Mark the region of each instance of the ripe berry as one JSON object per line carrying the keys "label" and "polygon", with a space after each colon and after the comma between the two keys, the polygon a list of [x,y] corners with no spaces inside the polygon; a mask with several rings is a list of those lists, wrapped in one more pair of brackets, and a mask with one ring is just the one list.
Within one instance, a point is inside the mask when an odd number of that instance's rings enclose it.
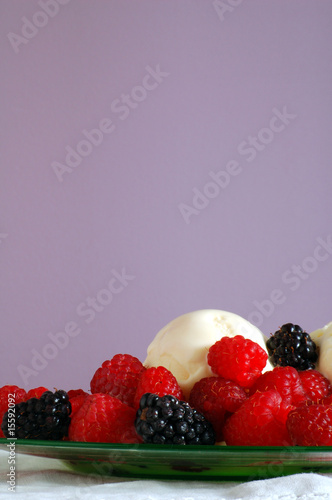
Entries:
{"label": "ripe berry", "polygon": [[268,339],[266,344],[269,355],[269,358],[273,366],[291,366],[299,370],[305,370],[314,368],[318,358],[318,354],[317,347],[309,335],[299,326],[291,323],[285,324]]}
{"label": "ripe berry", "polygon": [[328,394],[328,395],[323,398],[324,399],[319,400],[319,403],[322,404],[329,406],[332,406],[332,394]]}
{"label": "ripe berry", "polygon": [[221,377],[205,377],[198,381],[193,387],[190,393],[189,400],[189,405],[204,415],[212,424],[216,433],[216,438],[217,442],[223,441],[223,436],[222,429],[226,418],[237,410],[248,397],[245,389],[241,387],[233,381],[225,379]]}
{"label": "ripe berry", "polygon": [[88,395],[89,394],[85,391],[81,389],[78,389],[74,390],[72,389],[68,391],[67,392],[69,399],[71,399],[77,396],[86,395]]}
{"label": "ripe berry", "polygon": [[232,380],[243,387],[250,387],[261,374],[267,362],[268,355],[260,345],[240,335],[233,337],[224,337],[211,346],[208,353],[207,361],[214,373],[226,379]]}
{"label": "ripe berry", "polygon": [[159,396],[172,395],[179,399],[184,399],[183,393],[176,379],[170,371],[162,366],[157,367],[151,367],[146,369],[142,374],[137,386],[134,402],[135,407],[138,408],[142,396],[146,393],[153,393]]}
{"label": "ripe berry", "polygon": [[[21,402],[25,400],[27,395],[26,390],[22,389],[15,385],[6,385],[0,388],[0,424],[3,420],[3,418],[8,409],[8,403],[13,402],[16,404]],[[0,439],[5,437],[0,425]]]}
{"label": "ripe berry", "polygon": [[147,393],[141,399],[135,422],[137,432],[143,439],[145,443],[164,444],[194,444],[213,445],[215,442],[215,435],[212,424],[207,421],[203,415],[196,410],[191,408],[187,402],[181,401],[170,395],[165,395],[161,397],[155,394]]}
{"label": "ripe berry", "polygon": [[71,414],[71,419],[72,419],[74,415],[82,405],[84,403],[85,399],[89,394],[81,389],[76,389],[78,390],[72,390],[68,391],[69,400],[71,404],[72,411]]}
{"label": "ripe berry", "polygon": [[44,392],[48,391],[48,389],[44,387],[40,386],[41,387],[34,388],[29,390],[27,393],[25,400],[27,400],[33,397],[39,399],[42,395]]}
{"label": "ripe berry", "polygon": [[293,445],[304,446],[332,446],[332,407],[321,404],[310,404],[306,405],[302,405],[289,413],[287,420],[287,428]]}
{"label": "ripe berry", "polygon": [[263,392],[270,390],[277,390],[281,396],[283,401],[287,405],[297,405],[307,399],[298,371],[292,367],[288,366],[286,367],[276,367],[272,370],[261,375],[250,390],[251,395],[252,394],[257,391]]}
{"label": "ripe berry", "polygon": [[332,393],[332,387],[328,379],[315,369],[300,371],[299,374],[302,384],[304,390],[307,397],[311,400],[316,402]]}
{"label": "ripe berry", "polygon": [[284,416],[281,412],[282,399],[279,393],[273,389],[263,393],[257,392],[244,402],[240,408],[226,420],[223,431],[225,440],[227,445],[238,446],[285,446],[290,444],[290,441],[284,420]]}
{"label": "ripe berry", "polygon": [[[63,389],[55,392],[47,391],[38,399],[34,397],[20,403],[16,404],[12,411],[8,410],[3,417],[2,428],[5,436],[10,438],[29,439],[62,440],[68,433],[68,428],[70,420],[71,407],[67,393]],[[10,421],[15,414],[15,425]]]}
{"label": "ripe berry", "polygon": [[135,410],[119,400],[118,398],[102,393],[97,393],[86,396],[85,400],[81,406],[73,416],[69,429],[69,441],[95,442],[114,443],[141,443],[142,441],[136,432],[134,424],[136,414]]}
{"label": "ripe berry", "polygon": [[95,373],[91,381],[90,385],[92,393],[105,393],[118,398],[119,399],[130,406],[134,406],[134,399],[138,381],[145,368],[139,359],[128,354],[117,354],[110,360],[106,360],[102,365]]}

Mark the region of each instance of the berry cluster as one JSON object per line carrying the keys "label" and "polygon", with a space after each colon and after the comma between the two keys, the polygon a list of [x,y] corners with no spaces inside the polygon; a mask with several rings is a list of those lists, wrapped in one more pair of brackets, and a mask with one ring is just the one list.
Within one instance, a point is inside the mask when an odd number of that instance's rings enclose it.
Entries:
{"label": "berry cluster", "polygon": [[[14,437],[24,439],[68,439],[74,441],[105,442],[116,443],[142,443],[143,439],[135,428],[136,413],[142,396],[146,393],[153,393],[159,396],[169,395],[182,401],[183,393],[172,373],[162,366],[147,368],[135,357],[128,354],[117,354],[110,360],[106,360],[96,371],[91,380],[90,386],[91,394],[82,390],[57,391],[53,394],[44,387],[35,388],[27,392],[17,386],[6,385],[0,389],[0,418],[1,426],[0,437]],[[8,404],[11,394],[15,400],[14,409],[9,409]]]}
{"label": "berry cluster", "polygon": [[[103,363],[96,371],[91,380],[89,393],[81,389],[67,391],[57,390],[53,393],[44,387],[33,388],[28,392],[16,386],[6,385],[0,389],[0,437],[119,443],[192,444],[212,444],[224,441],[229,446],[279,446],[300,445],[305,446],[332,445],[332,388],[329,381],[314,368],[318,358],[317,347],[308,335],[299,326],[289,323],[284,325],[267,340],[267,352],[256,343],[239,335],[232,337],[224,337],[211,346],[207,354],[207,362],[213,374],[196,382],[186,400],[174,375],[163,366],[145,367],[138,358],[127,354],[118,354]],[[264,372],[268,357],[274,366],[272,370]],[[14,395],[15,405],[8,406],[10,395]]]}
{"label": "berry cluster", "polygon": [[275,366],[292,366],[300,370],[305,370],[314,368],[318,358],[317,346],[306,332],[298,325],[289,323],[284,325],[269,338],[266,344],[267,349],[269,353],[271,362]]}
{"label": "berry cluster", "polygon": [[163,444],[209,444],[211,445],[215,443],[215,433],[212,425],[203,415],[193,408],[186,402],[180,401],[173,396],[166,395],[161,397],[147,392],[141,399],[135,422],[136,430],[146,443]]}
{"label": "berry cluster", "polygon": [[5,437],[26,439],[38,439],[59,440],[67,436],[70,420],[71,406],[68,395],[65,391],[60,390],[53,393],[50,391],[43,392],[40,398],[33,397],[15,404],[13,411],[8,410],[4,414],[1,427]]}

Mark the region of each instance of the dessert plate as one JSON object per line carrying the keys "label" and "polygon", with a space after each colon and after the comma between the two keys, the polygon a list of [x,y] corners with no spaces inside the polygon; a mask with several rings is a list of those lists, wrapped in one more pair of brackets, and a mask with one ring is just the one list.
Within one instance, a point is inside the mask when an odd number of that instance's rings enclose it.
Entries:
{"label": "dessert plate", "polygon": [[[15,452],[25,454],[61,460],[67,466],[78,473],[137,478],[153,478],[221,481],[230,480],[249,480],[262,479],[305,472],[332,473],[332,447],[257,447],[157,445],[140,444],[140,445],[59,441],[17,440],[15,442]],[[13,441],[2,438],[0,442],[0,449],[8,450],[8,443]]]}

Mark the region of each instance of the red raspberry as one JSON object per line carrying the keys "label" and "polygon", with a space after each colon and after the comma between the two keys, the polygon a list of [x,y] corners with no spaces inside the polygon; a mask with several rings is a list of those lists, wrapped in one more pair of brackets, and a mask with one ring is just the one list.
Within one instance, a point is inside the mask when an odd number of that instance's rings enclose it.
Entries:
{"label": "red raspberry", "polygon": [[282,399],[279,393],[275,390],[271,390],[263,393],[257,392],[244,402],[238,410],[228,418],[223,428],[224,438],[227,445],[240,446],[286,446],[290,444],[290,439],[285,424],[284,409],[279,409],[282,404]]}
{"label": "red raspberry", "polygon": [[308,398],[307,397],[304,391],[298,371],[294,368],[290,366],[281,367],[280,365],[271,370],[261,375],[250,390],[251,394],[257,391],[263,392],[274,389],[278,391],[286,405],[297,405]]}
{"label": "red raspberry", "polygon": [[8,411],[8,406],[9,398],[14,400],[13,403],[16,404],[26,400],[26,395],[27,395],[25,390],[15,385],[6,385],[0,388],[0,439],[5,437],[1,429],[1,425],[3,418],[4,414]]}
{"label": "red raspberry", "polygon": [[190,393],[189,400],[190,407],[194,408],[204,415],[212,424],[216,433],[216,438],[217,442],[223,440],[223,434],[222,430],[225,420],[230,413],[234,413],[242,404],[247,398],[247,394],[244,389],[234,382],[220,377],[205,377],[195,383]]}
{"label": "red raspberry", "polygon": [[86,396],[85,401],[73,416],[70,423],[68,436],[70,441],[98,442],[113,443],[142,443],[141,438],[137,435],[134,424],[136,415],[136,411],[115,397],[105,394],[98,393]]}
{"label": "red raspberry", "polygon": [[319,372],[313,369],[303,371],[299,371],[299,375],[306,395],[310,400],[318,402],[321,399],[329,395],[332,391],[332,387],[328,379]]}
{"label": "red raspberry", "polygon": [[233,337],[224,337],[211,346],[208,353],[207,361],[214,373],[226,379],[232,380],[243,387],[250,387],[260,375],[266,364],[268,355],[260,345],[240,335]]}
{"label": "red raspberry", "polygon": [[82,389],[77,389],[75,390],[69,390],[67,393],[69,397],[69,400],[71,404],[71,419],[73,416],[82,405],[85,400],[86,396],[90,395]]}
{"label": "red raspberry", "polygon": [[290,412],[287,419],[287,428],[293,445],[304,446],[332,446],[332,407],[321,404],[311,404],[310,401],[308,405],[304,404]]}
{"label": "red raspberry", "polygon": [[130,406],[134,406],[134,398],[138,381],[141,375],[146,369],[138,358],[135,357],[128,354],[117,354],[110,360],[106,360],[102,365],[95,373],[91,381],[90,385],[92,393],[105,393],[118,398],[119,399]]}
{"label": "red raspberry", "polygon": [[76,396],[71,397],[69,400],[71,404],[71,415],[70,413],[71,419],[74,415],[83,404],[85,400],[88,395],[87,393],[83,394],[80,394]]}
{"label": "red raspberry", "polygon": [[41,386],[41,387],[34,388],[29,390],[26,395],[26,401],[29,399],[34,397],[35,398],[39,399],[44,392],[48,391],[48,389],[44,387]]}
{"label": "red raspberry", "polygon": [[138,409],[141,397],[146,393],[152,393],[159,396],[170,395],[176,396],[175,397],[180,400],[184,400],[184,395],[176,379],[170,371],[162,366],[157,367],[151,367],[146,369],[142,374],[137,387],[134,402],[134,406]]}
{"label": "red raspberry", "polygon": [[332,407],[332,394],[330,394],[328,395],[318,402],[321,404],[328,405],[326,406],[331,405]]}
{"label": "red raspberry", "polygon": [[77,396],[86,395],[88,395],[89,394],[85,391],[81,389],[77,389],[75,390],[70,390],[67,392],[69,399],[71,399]]}

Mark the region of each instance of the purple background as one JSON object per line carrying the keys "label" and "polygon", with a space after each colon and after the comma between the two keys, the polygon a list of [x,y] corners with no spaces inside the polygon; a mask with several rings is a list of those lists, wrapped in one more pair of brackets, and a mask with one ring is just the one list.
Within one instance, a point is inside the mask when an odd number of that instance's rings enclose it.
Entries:
{"label": "purple background", "polygon": [[[218,12],[212,1],[174,0],[108,1],[71,0],[53,5],[53,16],[35,14],[44,10],[36,0],[2,0],[0,4],[1,48],[1,141],[2,145],[0,226],[1,294],[1,382],[30,388],[36,386],[88,389],[91,377],[100,364],[117,353],[131,353],[144,361],[148,344],[165,324],[181,314],[198,309],[211,308],[227,310],[255,321],[267,336],[284,322],[297,322],[309,332],[331,321],[331,254],[319,248],[319,237],[326,241],[331,237],[331,95],[332,2],[328,0],[224,0],[228,10]],[[101,145],[91,147],[78,166],[58,180],[53,162],[65,163],[66,147],[74,148],[85,138],[82,131],[96,129],[104,118],[112,120],[113,133],[104,133]],[[181,204],[193,207],[194,189],[218,195],[205,201],[206,207],[192,214],[187,224],[180,210]],[[233,159],[237,163],[238,175],[232,175],[227,186],[217,191],[209,173],[224,171]],[[87,316],[80,316],[76,309],[90,297],[110,302]],[[293,116],[280,132],[267,131],[275,109]],[[121,269],[133,277],[126,286],[111,281],[120,293],[101,292]],[[261,137],[252,161],[244,150],[251,137]],[[64,331],[65,325],[75,336],[57,335],[59,346],[55,348],[50,336]],[[42,26],[23,32],[25,19]],[[159,69],[163,74],[154,81],[146,68]],[[118,108],[128,94],[132,108]],[[8,33],[31,34],[24,42]],[[18,366],[33,370],[23,379]],[[296,277],[293,266],[300,266],[301,277]]]}

